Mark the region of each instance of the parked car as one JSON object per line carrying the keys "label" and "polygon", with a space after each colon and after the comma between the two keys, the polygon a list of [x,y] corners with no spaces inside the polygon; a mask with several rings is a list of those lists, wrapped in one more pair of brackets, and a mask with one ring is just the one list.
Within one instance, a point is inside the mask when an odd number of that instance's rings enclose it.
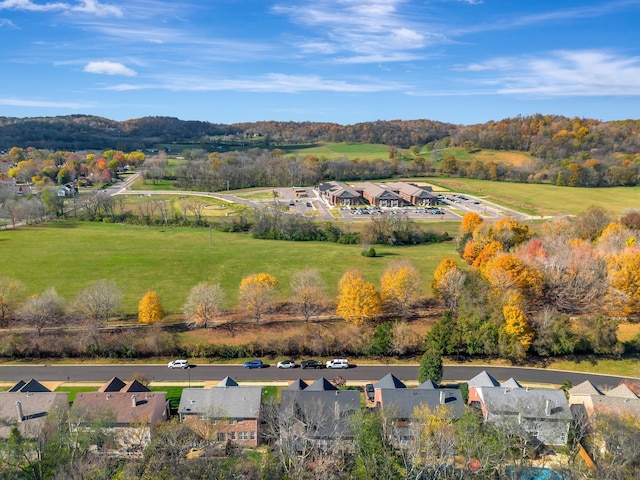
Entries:
{"label": "parked car", "polygon": [[347,359],[334,359],[326,362],[326,368],[335,369],[345,369],[349,367]]}
{"label": "parked car", "polygon": [[177,359],[179,360],[175,360],[168,363],[168,368],[173,369],[178,368],[182,369],[186,369],[190,368],[190,366],[187,360],[183,359]]}
{"label": "parked car", "polygon": [[263,368],[264,366],[262,360],[257,359],[253,359],[255,360],[248,361],[244,363],[244,368],[251,368],[249,369],[258,368]]}
{"label": "parked car", "polygon": [[294,360],[284,360],[277,363],[277,368],[295,368],[298,366],[295,362]]}
{"label": "parked car", "polygon": [[365,392],[369,401],[374,401],[375,396],[375,392],[373,384],[369,383],[368,382],[365,386]]}
{"label": "parked car", "polygon": [[320,361],[319,361],[312,359],[308,359],[310,360],[303,361],[301,364],[302,369],[321,369],[325,367],[325,365]]}

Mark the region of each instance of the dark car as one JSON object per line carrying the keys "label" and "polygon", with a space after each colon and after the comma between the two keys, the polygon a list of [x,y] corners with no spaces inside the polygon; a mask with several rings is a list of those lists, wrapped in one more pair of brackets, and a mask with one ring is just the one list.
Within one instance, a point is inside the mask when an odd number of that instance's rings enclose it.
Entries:
{"label": "dark car", "polygon": [[300,366],[304,369],[320,369],[325,368],[325,366],[323,362],[311,359],[302,362]]}
{"label": "dark car", "polygon": [[248,368],[252,369],[257,368],[263,368],[264,366],[263,362],[259,359],[255,359],[244,363],[244,368]]}

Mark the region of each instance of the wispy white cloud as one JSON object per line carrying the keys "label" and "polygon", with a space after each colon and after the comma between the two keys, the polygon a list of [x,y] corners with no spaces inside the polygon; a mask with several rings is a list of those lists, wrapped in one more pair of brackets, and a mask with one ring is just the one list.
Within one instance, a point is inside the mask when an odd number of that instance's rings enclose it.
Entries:
{"label": "wispy white cloud", "polygon": [[[278,14],[287,15],[292,22],[306,26],[317,38],[297,39],[292,43],[303,46],[301,50],[305,53],[327,54],[340,54],[340,63],[349,63],[349,58],[353,58],[353,63],[396,61],[408,58],[413,59],[419,56],[416,52],[429,44],[434,37],[425,32],[429,29],[414,20],[408,10],[410,4],[405,0],[326,0],[318,3],[305,0],[300,5],[282,4],[274,7],[273,11]],[[318,48],[312,51],[313,46]]]}
{"label": "wispy white cloud", "polygon": [[81,109],[93,106],[94,104],[74,102],[67,102],[36,100],[31,99],[27,100],[16,98],[4,98],[0,97],[0,105],[22,107],[47,108],[58,108]]}
{"label": "wispy white cloud", "polygon": [[382,82],[370,79],[363,79],[359,81],[353,81],[330,79],[315,75],[290,75],[274,73],[248,79],[244,78],[236,79],[213,79],[189,76],[173,76],[167,75],[156,82],[133,84],[129,83],[107,87],[108,90],[124,91],[131,90],[160,89],[174,91],[234,91],[282,93],[325,92],[360,93],[365,93],[401,90],[407,86],[391,82]]}
{"label": "wispy white cloud", "polygon": [[127,67],[121,63],[117,62],[105,61],[93,61],[95,62],[90,62],[84,67],[83,71],[90,73],[112,75],[137,76],[137,72]]}
{"label": "wispy white cloud", "polygon": [[15,28],[17,29],[18,28],[11,20],[4,18],[0,18],[0,28],[6,27]]}
{"label": "wispy white cloud", "polygon": [[480,82],[486,87],[491,85],[495,93],[499,94],[540,96],[551,97],[640,95],[640,56],[627,57],[606,51],[598,50],[563,51],[553,51],[543,56],[505,57],[491,60],[486,62],[470,64],[463,70],[481,75]]}
{"label": "wispy white cloud", "polygon": [[96,0],[80,0],[76,3],[52,2],[37,3],[31,0],[2,0],[0,3],[0,10],[16,10],[36,12],[50,12],[57,11],[71,13],[77,12],[82,13],[86,13],[102,17],[109,16],[121,17],[123,13],[119,7],[112,5],[101,3]]}

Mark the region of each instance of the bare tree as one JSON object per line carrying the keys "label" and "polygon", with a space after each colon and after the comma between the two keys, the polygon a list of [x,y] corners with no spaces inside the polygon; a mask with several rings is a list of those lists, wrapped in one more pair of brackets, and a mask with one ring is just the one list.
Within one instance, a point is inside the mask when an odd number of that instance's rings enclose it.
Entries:
{"label": "bare tree", "polygon": [[202,218],[203,211],[206,204],[201,198],[190,197],[183,200],[184,208],[192,213],[195,217],[198,224],[201,222]]}
{"label": "bare tree", "polygon": [[29,299],[20,307],[16,313],[16,317],[21,321],[27,325],[35,328],[39,336],[43,328],[47,327],[60,325],[64,318],[64,300],[56,291],[53,287],[51,287],[38,296],[34,296]]}
{"label": "bare tree", "polygon": [[307,323],[311,316],[315,315],[321,311],[326,298],[325,292],[326,288],[324,281],[316,269],[308,268],[295,273],[292,278],[290,284],[293,300],[299,311],[303,316]]}
{"label": "bare tree", "polygon": [[226,294],[219,284],[210,284],[206,282],[202,282],[192,288],[189,294],[187,301],[183,307],[184,312],[186,317],[198,327],[206,328],[210,324],[215,321],[226,300]]}
{"label": "bare tree", "polygon": [[101,279],[91,284],[81,291],[72,302],[71,307],[71,311],[90,324],[102,325],[106,324],[109,319],[118,312],[122,302],[123,294],[112,280]]}
{"label": "bare tree", "polygon": [[438,288],[444,305],[454,313],[457,311],[460,298],[462,294],[464,283],[466,279],[466,274],[462,271],[458,269],[452,269],[445,273],[438,283]]}

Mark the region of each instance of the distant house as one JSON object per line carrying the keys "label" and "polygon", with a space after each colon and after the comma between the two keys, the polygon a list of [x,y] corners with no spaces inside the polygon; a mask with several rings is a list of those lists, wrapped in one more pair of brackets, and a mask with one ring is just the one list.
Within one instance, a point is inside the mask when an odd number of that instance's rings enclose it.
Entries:
{"label": "distant house", "polygon": [[34,438],[38,437],[48,417],[57,413],[61,414],[67,412],[69,403],[67,392],[54,393],[37,381],[32,379],[26,382],[21,381],[6,392],[0,392],[0,438],[9,438],[11,431],[15,426],[24,438]]}
{"label": "distant house", "polygon": [[523,388],[517,381],[510,379],[502,384],[485,371],[468,381],[469,391],[469,397],[468,404],[479,409],[482,413],[485,422],[494,423],[514,430],[516,434],[528,436],[532,440],[546,445],[561,446],[566,445],[568,438],[569,426],[574,419],[563,391],[559,390],[532,388]]}
{"label": "distant house", "polygon": [[169,407],[165,392],[153,392],[138,381],[125,382],[115,377],[95,392],[85,392],[77,394],[70,412],[70,420],[71,428],[89,428],[92,423],[98,419],[114,434],[114,444],[108,453],[115,454],[121,454],[140,455],[151,439],[151,427],[157,423],[168,419],[169,413]]}
{"label": "distant house", "polygon": [[403,199],[397,194],[390,190],[370,182],[364,182],[353,185],[353,188],[364,197],[365,200],[371,205],[378,207],[397,207],[404,204]]}
{"label": "distant house", "polygon": [[315,448],[330,450],[338,444],[343,445],[339,440],[354,438],[350,418],[361,409],[360,392],[352,390],[339,390],[323,376],[310,385],[299,379],[281,392],[280,417],[280,429],[281,441],[296,445],[296,449],[300,452]]}
{"label": "distant house", "polygon": [[359,204],[362,197],[359,192],[343,183],[331,181],[323,183],[318,186],[318,192],[321,198],[325,199],[330,205],[339,206],[355,206]]}
{"label": "distant house", "polygon": [[464,413],[465,407],[460,390],[455,388],[441,388],[433,382],[428,380],[417,387],[409,389],[405,384],[392,374],[389,374],[373,385],[374,391],[374,406],[384,411],[387,416],[393,423],[393,443],[398,447],[403,447],[413,440],[413,425],[416,419],[415,414],[417,408],[428,407],[430,411],[442,413],[453,419],[457,419]]}
{"label": "distant house", "polygon": [[416,185],[411,183],[401,182],[392,182],[385,184],[389,189],[400,196],[408,204],[419,206],[433,206],[437,205],[437,196],[432,193],[431,187],[425,187]]}
{"label": "distant house", "polygon": [[181,421],[191,425],[193,429],[208,441],[222,443],[230,442],[245,447],[257,447],[260,438],[262,417],[262,396],[263,388],[259,386],[240,386],[231,377],[227,377],[215,386],[207,389],[197,388],[188,388],[183,390],[180,401],[178,412]]}
{"label": "distant house", "polygon": [[58,188],[57,192],[57,196],[60,197],[71,198],[75,197],[78,193],[78,186],[71,183],[68,183]]}

